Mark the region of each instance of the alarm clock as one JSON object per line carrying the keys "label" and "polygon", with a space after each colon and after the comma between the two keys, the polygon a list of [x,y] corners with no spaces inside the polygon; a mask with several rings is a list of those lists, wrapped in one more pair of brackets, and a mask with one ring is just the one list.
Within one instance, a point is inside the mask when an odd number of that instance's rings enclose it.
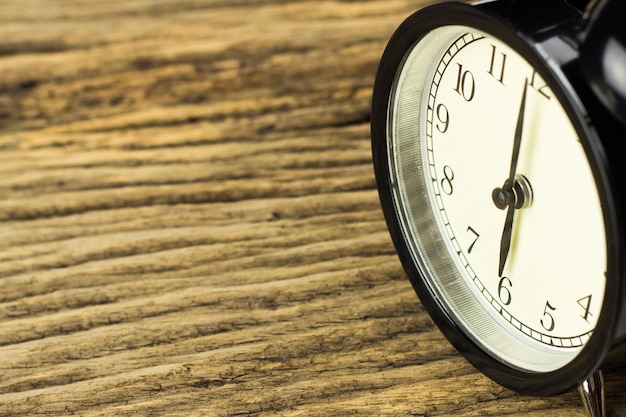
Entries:
{"label": "alarm clock", "polygon": [[626,189],[626,34],[621,18],[626,15],[626,2],[618,0],[583,1],[549,0],[492,0],[472,4],[449,2],[428,5],[407,18],[395,31],[382,56],[374,86],[371,119],[373,162],[383,212],[399,258],[419,298],[443,334],[468,361],[493,381],[520,393],[538,396],[556,395],[579,386],[589,416],[604,416],[602,369],[626,335],[626,307],[624,220]]}

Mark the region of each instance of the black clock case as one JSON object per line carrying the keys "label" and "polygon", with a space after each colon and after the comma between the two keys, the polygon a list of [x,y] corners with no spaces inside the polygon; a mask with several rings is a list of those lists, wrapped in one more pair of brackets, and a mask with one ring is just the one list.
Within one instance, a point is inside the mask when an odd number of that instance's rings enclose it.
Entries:
{"label": "black clock case", "polygon": [[[626,288],[624,277],[625,241],[624,216],[626,210],[626,108],[622,86],[603,77],[608,69],[626,71],[626,53],[621,57],[619,48],[607,48],[608,44],[624,45],[624,29],[620,17],[625,16],[626,3],[621,0],[602,0],[590,16],[565,0],[493,0],[473,4],[453,3],[438,3],[425,7],[406,19],[394,33],[384,53],[377,73],[372,102],[371,127],[374,168],[382,207],[392,239],[404,268],[421,301],[439,328],[460,353],[479,370],[500,384],[521,393],[539,396],[557,395],[579,385],[601,367],[613,365],[612,361],[620,361],[623,355],[617,353],[626,337]],[[389,176],[387,149],[387,119],[390,93],[398,70],[411,47],[432,29],[447,25],[466,25],[500,38],[518,51],[535,67],[559,98],[580,136],[592,166],[600,192],[607,233],[608,251],[607,280],[604,304],[594,333],[577,358],[561,369],[546,373],[534,373],[515,369],[493,358],[467,337],[446,312],[425,281],[406,244],[392,196],[392,180]],[[558,155],[555,155],[555,175],[558,175]]]}

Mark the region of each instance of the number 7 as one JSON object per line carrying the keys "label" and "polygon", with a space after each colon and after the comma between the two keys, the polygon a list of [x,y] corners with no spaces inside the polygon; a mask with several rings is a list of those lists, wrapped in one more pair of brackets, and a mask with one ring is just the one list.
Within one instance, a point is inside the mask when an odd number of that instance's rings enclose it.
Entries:
{"label": "number 7", "polygon": [[468,248],[467,252],[469,253],[467,254],[471,253],[480,235],[470,226],[468,226],[467,231],[470,232],[475,235],[475,238]]}

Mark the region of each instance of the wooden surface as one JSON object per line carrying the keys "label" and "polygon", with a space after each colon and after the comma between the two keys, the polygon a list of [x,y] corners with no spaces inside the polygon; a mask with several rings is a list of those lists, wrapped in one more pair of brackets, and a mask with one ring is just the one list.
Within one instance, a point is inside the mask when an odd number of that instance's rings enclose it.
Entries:
{"label": "wooden surface", "polygon": [[[519,396],[492,383],[467,364],[441,336],[417,300],[395,255],[379,207],[372,171],[369,138],[369,108],[372,83],[380,54],[393,29],[421,2],[404,0],[355,1],[159,0],[64,1],[2,0],[0,7],[0,309],[0,416],[76,415],[99,416],[345,416],[584,416],[576,392],[546,399]],[[626,415],[621,377],[608,375],[609,415]]]}

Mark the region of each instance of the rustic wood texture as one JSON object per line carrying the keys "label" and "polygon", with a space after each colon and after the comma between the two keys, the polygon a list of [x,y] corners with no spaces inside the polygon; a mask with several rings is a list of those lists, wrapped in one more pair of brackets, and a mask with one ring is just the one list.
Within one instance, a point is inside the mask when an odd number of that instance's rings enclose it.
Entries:
{"label": "rustic wood texture", "polygon": [[[369,107],[374,73],[386,41],[397,25],[423,2],[403,0],[343,1],[231,0],[63,0],[2,0],[0,7],[0,345],[0,416],[76,415],[95,416],[346,416],[584,416],[577,392],[547,399],[523,397],[492,383],[467,364],[442,337],[420,305],[396,258],[379,207],[372,171],[369,138]],[[621,377],[608,375],[609,415],[626,415]]]}

